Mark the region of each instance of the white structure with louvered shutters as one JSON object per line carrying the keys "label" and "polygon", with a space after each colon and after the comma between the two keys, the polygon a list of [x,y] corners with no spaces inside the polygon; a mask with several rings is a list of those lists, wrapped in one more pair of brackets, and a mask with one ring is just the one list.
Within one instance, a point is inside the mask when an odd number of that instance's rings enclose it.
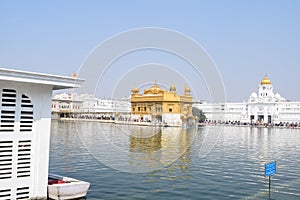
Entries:
{"label": "white structure with louvered shutters", "polygon": [[51,113],[51,104],[52,90],[78,87],[82,84],[83,80],[75,78],[49,75],[44,74],[4,69],[0,68],[0,200],[21,199],[47,199],[47,193],[49,154]]}

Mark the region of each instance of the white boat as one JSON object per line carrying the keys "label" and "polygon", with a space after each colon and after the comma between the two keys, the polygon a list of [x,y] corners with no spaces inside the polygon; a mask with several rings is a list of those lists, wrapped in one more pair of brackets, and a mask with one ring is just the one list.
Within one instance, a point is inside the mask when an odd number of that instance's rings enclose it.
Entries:
{"label": "white boat", "polygon": [[89,188],[90,184],[91,183],[87,182],[67,177],[65,177],[53,174],[49,174],[48,177],[48,197],[49,199],[60,200],[75,199],[85,197]]}

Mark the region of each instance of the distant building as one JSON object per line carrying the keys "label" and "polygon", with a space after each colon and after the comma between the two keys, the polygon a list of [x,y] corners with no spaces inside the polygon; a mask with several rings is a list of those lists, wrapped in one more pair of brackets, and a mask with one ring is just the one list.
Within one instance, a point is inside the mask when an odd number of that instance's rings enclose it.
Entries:
{"label": "distant building", "polygon": [[174,85],[171,85],[170,90],[166,91],[162,89],[155,83],[152,87],[148,89],[144,89],[144,93],[140,95],[138,87],[132,90],[131,99],[131,117],[136,120],[145,121],[153,121],[165,123],[175,125],[181,125],[190,124],[193,122],[194,118],[192,114],[192,103],[193,99],[190,93],[190,89],[186,86],[184,90],[184,95],[179,95],[176,93],[176,89]]}
{"label": "distant building", "polygon": [[56,94],[52,99],[52,114],[53,116],[55,112],[58,116],[61,112],[62,114],[67,113],[81,113],[83,110],[82,106],[83,102],[81,98],[73,97],[76,95],[66,94],[68,93],[63,93],[61,94]]}
{"label": "distant building", "polygon": [[57,94],[53,97],[52,102],[52,117],[55,118],[65,117],[80,118],[100,118],[104,117],[107,118],[111,118],[115,117],[115,115],[119,116],[120,115],[126,115],[130,113],[130,104],[129,99],[99,99],[92,95],[88,94],[71,94],[64,93],[60,94]]}
{"label": "distant building", "polygon": [[247,102],[233,103],[206,103],[194,104],[194,106],[202,110],[205,114],[208,120],[223,122],[228,122],[255,123],[269,123],[273,124],[286,123],[300,123],[300,102],[291,102],[282,97],[278,93],[274,94],[273,87],[269,78],[266,75],[261,81],[258,87],[258,93],[253,92],[250,96]]}

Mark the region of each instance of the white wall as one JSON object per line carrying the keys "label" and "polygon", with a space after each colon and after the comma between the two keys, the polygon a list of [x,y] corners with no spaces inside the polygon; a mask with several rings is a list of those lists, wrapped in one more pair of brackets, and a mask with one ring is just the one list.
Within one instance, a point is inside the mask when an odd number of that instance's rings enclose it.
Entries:
{"label": "white wall", "polygon": [[182,123],[180,116],[180,114],[173,114],[163,113],[162,116],[162,121],[170,125],[181,125]]}
{"label": "white wall", "polygon": [[[12,141],[12,152],[11,154],[12,164],[7,166],[10,168],[11,176],[10,178],[0,178],[0,190],[10,190],[8,199],[15,199],[19,197],[38,198],[36,199],[47,198],[48,169],[49,159],[50,130],[51,116],[51,105],[52,87],[50,86],[8,81],[0,81],[0,97],[2,102],[4,98],[2,95],[3,88],[12,89],[16,90],[16,99],[15,106],[4,106],[0,105],[1,110],[13,110],[15,114],[14,120],[13,133],[5,131],[2,126],[2,131],[0,131],[0,144],[6,142]],[[33,122],[27,124],[32,124],[31,131],[21,131],[21,125],[24,124],[24,114],[20,114],[22,110],[27,111],[33,110]],[[33,108],[21,107],[23,94],[29,98],[30,102],[33,106]],[[20,157],[24,158],[27,164],[21,164],[18,160]],[[29,171],[24,173],[17,168],[21,166],[25,167],[24,171]],[[26,149],[24,156],[20,156],[20,151]],[[17,191],[22,191],[24,194],[17,195]],[[1,121],[6,117],[1,113]],[[3,126],[6,123],[0,122]],[[22,177],[17,177],[21,175],[25,175]],[[31,121],[30,119],[26,121]],[[2,170],[0,166],[0,171]]]}

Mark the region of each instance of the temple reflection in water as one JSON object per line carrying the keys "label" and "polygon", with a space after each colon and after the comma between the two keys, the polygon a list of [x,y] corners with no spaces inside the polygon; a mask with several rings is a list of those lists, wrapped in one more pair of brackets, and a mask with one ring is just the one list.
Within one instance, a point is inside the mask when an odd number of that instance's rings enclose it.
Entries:
{"label": "temple reflection in water", "polygon": [[136,126],[131,126],[132,129],[130,133],[130,151],[129,155],[130,157],[129,161],[131,166],[138,169],[143,168],[145,169],[142,171],[149,171],[158,170],[164,167],[168,166],[178,160],[179,160],[178,164],[180,165],[175,168],[183,169],[187,168],[190,162],[190,147],[197,133],[197,129],[184,129],[177,127],[170,127],[164,128]]}

